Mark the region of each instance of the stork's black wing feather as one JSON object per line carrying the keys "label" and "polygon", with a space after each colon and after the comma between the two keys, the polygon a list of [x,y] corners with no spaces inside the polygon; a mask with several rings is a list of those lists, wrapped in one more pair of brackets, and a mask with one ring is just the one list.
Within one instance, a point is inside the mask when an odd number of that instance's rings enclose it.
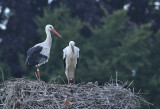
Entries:
{"label": "stork's black wing feather", "polygon": [[30,48],[27,52],[27,56],[29,56],[35,53],[37,53],[41,52],[43,48],[41,47],[43,46],[38,46]]}
{"label": "stork's black wing feather", "polygon": [[39,53],[41,52],[43,48],[41,46],[38,46],[30,48],[27,52],[26,65],[27,66],[33,66],[39,64],[39,62],[43,61],[41,60],[46,60],[47,58],[48,57],[41,54]]}
{"label": "stork's black wing feather", "polygon": [[76,67],[77,68],[79,62],[79,58],[77,58],[77,62]]}
{"label": "stork's black wing feather", "polygon": [[66,58],[63,59],[64,67],[65,69],[66,66]]}
{"label": "stork's black wing feather", "polygon": [[27,56],[26,62],[26,66],[30,66],[29,67],[37,65],[46,61],[47,60],[47,56],[43,55],[39,53],[36,53],[32,55],[28,57]]}

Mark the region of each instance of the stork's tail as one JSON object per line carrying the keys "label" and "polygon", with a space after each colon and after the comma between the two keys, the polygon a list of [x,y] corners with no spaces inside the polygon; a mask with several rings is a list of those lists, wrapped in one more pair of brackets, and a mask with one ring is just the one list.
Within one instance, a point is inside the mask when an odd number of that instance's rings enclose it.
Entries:
{"label": "stork's tail", "polygon": [[30,58],[27,56],[25,65],[28,66],[29,66],[28,59]]}
{"label": "stork's tail", "polygon": [[29,56],[27,56],[25,65],[28,67],[31,67],[33,65],[30,65],[29,60]]}

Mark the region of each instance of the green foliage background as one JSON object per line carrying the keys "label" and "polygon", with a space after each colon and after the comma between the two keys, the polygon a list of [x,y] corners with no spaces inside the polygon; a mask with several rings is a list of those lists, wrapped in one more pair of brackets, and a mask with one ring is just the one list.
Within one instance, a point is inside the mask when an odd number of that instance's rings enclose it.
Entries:
{"label": "green foliage background", "polygon": [[[50,82],[54,77],[61,76],[66,81],[64,70],[63,61],[63,48],[65,48],[71,40],[75,41],[76,46],[80,48],[80,58],[77,69],[76,74],[76,83],[93,81],[92,82],[98,81],[101,84],[107,83],[112,75],[115,79],[115,72],[118,71],[118,79],[124,82],[127,81],[132,82],[130,81],[135,80],[133,85],[137,92],[140,88],[142,91],[149,94],[145,96],[148,101],[155,104],[155,109],[159,109],[160,105],[158,100],[160,97],[159,93],[160,91],[160,69],[159,65],[160,59],[160,52],[159,48],[160,44],[160,29],[154,35],[151,29],[152,25],[151,23],[146,23],[139,25],[141,26],[136,25],[126,26],[130,19],[127,14],[127,11],[122,9],[109,13],[105,7],[100,6],[104,13],[100,21],[101,25],[93,27],[90,23],[82,21],[78,16],[74,17],[71,17],[69,7],[68,9],[66,5],[60,4],[61,5],[53,10],[48,7],[44,8],[42,17],[37,15],[34,21],[38,27],[37,32],[40,38],[39,42],[44,41],[46,37],[45,30],[44,28],[46,24],[52,24],[58,33],[62,34],[62,39],[53,34],[52,33],[53,42],[49,62],[44,65],[40,67],[41,74],[41,78],[43,81]],[[25,54],[19,54],[19,59],[21,63],[23,70],[28,72],[23,76],[27,76],[28,78],[35,79],[35,75],[36,69],[34,68],[27,69],[25,66]],[[91,37],[85,37],[81,32],[83,28],[88,28],[90,31]],[[0,61],[0,66],[4,68],[7,66],[7,63],[1,63]],[[150,41],[152,36],[154,38],[154,42]],[[8,70],[4,72],[11,72]]]}

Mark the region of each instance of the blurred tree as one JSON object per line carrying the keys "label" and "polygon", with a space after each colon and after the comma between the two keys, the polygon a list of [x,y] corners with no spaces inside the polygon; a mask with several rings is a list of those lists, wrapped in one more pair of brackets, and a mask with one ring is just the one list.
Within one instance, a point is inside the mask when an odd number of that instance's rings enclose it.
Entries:
{"label": "blurred tree", "polygon": [[[153,42],[151,44],[150,50],[151,52],[149,57],[151,64],[150,68],[148,70],[147,68],[148,75],[147,73],[148,77],[144,76],[146,77],[144,79],[146,80],[144,84],[140,84],[140,87],[144,87],[142,88],[146,91],[145,92],[149,93],[147,94],[151,96],[146,97],[148,98],[148,101],[150,101],[155,105],[155,109],[159,109],[160,107],[159,101],[158,100],[160,97],[159,93],[160,91],[160,66],[159,68],[160,62],[160,57],[159,59],[160,53],[160,47],[159,49],[160,43],[160,28],[159,30],[154,36],[154,40],[152,40]],[[141,80],[142,80],[142,78],[138,78]]]}
{"label": "blurred tree", "polygon": [[[99,20],[103,14],[103,12],[100,7],[100,5],[101,3],[95,0],[75,0],[77,1],[73,0],[63,0],[59,1],[55,1],[54,3],[54,0],[51,4],[51,7],[55,7],[55,3],[60,4],[62,2],[63,4],[67,4],[66,5],[70,10],[71,16],[75,17],[78,16],[82,21],[86,21],[91,23],[91,24],[95,26],[95,25],[99,25],[99,23],[100,25]],[[110,11],[112,9],[109,5],[105,4],[107,5],[106,8],[108,5],[108,10],[110,7]]]}
{"label": "blurred tree", "polygon": [[148,15],[149,11],[148,13],[149,9],[148,4],[149,2],[146,0],[130,0],[130,5],[128,13],[131,19],[132,20],[139,24],[144,23],[146,23],[149,18],[149,13]]}
{"label": "blurred tree", "polygon": [[[113,8],[115,10],[119,9],[123,9],[124,5],[129,2],[127,1],[129,0],[120,0],[122,1],[118,0],[113,0],[115,1],[111,0],[95,0],[101,2],[101,6],[102,5],[104,4],[105,6],[107,4]],[[103,3],[103,4],[102,4],[102,3]]]}
{"label": "blurred tree", "polygon": [[[119,74],[120,80],[126,80],[130,78],[131,78],[132,72],[134,69],[137,73],[142,68],[149,65],[149,61],[147,57],[149,54],[149,50],[147,46],[149,42],[149,37],[151,33],[149,29],[150,29],[150,25],[144,25],[140,27],[130,27],[126,28],[126,23],[128,20],[128,18],[126,14],[126,11],[122,10],[116,11],[112,14],[108,14],[107,10],[103,8],[105,15],[101,20],[103,24],[102,26],[91,29],[93,33],[92,42],[94,49],[93,58],[94,56],[95,60],[91,59],[97,63],[98,60],[99,65],[95,65],[89,64],[91,69],[89,71],[93,71],[92,72],[98,73],[94,75],[97,79],[97,77],[102,78],[98,80],[104,82],[107,76],[115,74],[113,73],[117,71],[121,73]],[[94,68],[98,69],[96,70],[92,70],[93,67],[90,66],[95,66]]]}
{"label": "blurred tree", "polygon": [[141,24],[149,22],[152,22],[153,26],[152,24],[152,29],[155,33],[160,27],[160,13],[159,15],[160,9],[160,5],[159,7],[160,0],[126,0],[129,1],[125,3],[129,5],[129,9],[128,14],[132,21],[136,22],[137,24]]}

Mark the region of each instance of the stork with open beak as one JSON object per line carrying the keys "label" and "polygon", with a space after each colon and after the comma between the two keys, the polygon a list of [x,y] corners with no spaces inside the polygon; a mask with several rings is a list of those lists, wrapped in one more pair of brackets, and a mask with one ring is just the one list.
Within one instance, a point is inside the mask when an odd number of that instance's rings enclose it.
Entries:
{"label": "stork with open beak", "polygon": [[63,57],[64,61],[65,73],[68,80],[68,86],[70,84],[70,80],[73,80],[74,78],[74,85],[75,83],[75,72],[78,61],[80,48],[79,50],[79,48],[75,46],[75,42],[74,41],[70,41],[69,43],[69,47],[68,45],[67,47],[63,49]]}
{"label": "stork with open beak", "polygon": [[46,25],[45,30],[47,37],[45,41],[41,43],[39,43],[32,47],[27,51],[26,66],[32,67],[30,66],[36,66],[37,68],[38,76],[40,81],[40,77],[39,66],[47,62],[48,62],[48,60],[50,56],[50,51],[52,44],[52,39],[50,31],[51,31],[58,36],[61,37],[61,35],[59,35],[59,32],[58,34],[52,25]]}

